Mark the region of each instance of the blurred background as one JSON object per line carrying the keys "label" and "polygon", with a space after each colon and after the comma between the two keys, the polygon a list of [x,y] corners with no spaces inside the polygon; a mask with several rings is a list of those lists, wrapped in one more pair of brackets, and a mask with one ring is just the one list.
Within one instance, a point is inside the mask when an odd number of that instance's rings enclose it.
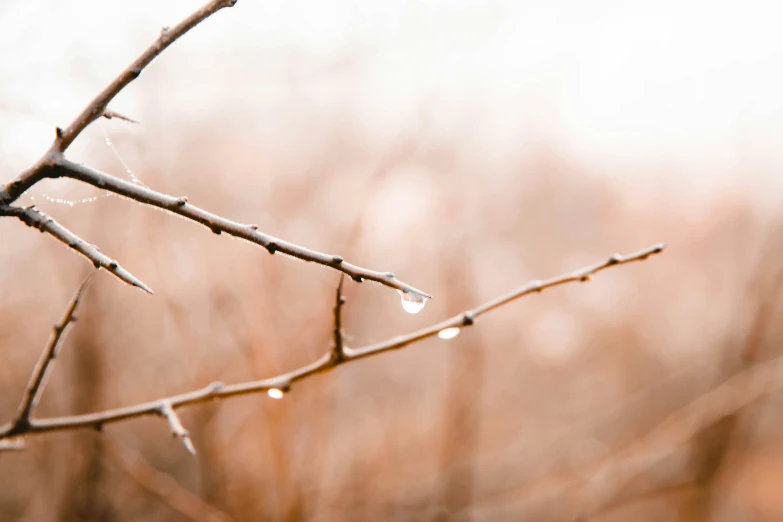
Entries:
{"label": "blurred background", "polygon": [[[601,272],[590,284],[559,287],[500,308],[451,341],[435,339],[344,366],[297,384],[279,402],[260,394],[181,410],[199,454],[191,457],[161,419],[146,418],[109,426],[102,434],[87,431],[31,437],[24,452],[0,453],[0,520],[40,521],[594,520],[769,521],[783,518],[779,373],[747,374],[780,356],[783,234],[783,74],[778,1],[436,1],[238,1],[176,42],[113,101],[111,108],[141,122],[97,121],[71,147],[69,157],[126,179],[126,166],[147,185],[287,240],[396,275],[435,296],[418,316],[404,313],[394,292],[378,285],[346,282],[344,320],[348,346],[358,347],[429,325],[536,279],[543,279],[662,241],[669,247],[661,257]],[[156,291],[150,297],[102,273],[93,283],[77,323],[64,345],[38,411],[40,417],[90,412],[189,391],[215,380],[231,383],[277,375],[315,360],[330,348],[336,271],[282,257],[116,196],[66,205],[101,193],[70,180],[47,180],[22,196],[101,249]],[[201,4],[195,0],[133,2],[0,0],[0,181],[7,182],[35,161],[67,122],[167,26],[175,24]],[[0,223],[0,422],[11,418],[51,328],[91,266],[61,244],[9,218]]]}

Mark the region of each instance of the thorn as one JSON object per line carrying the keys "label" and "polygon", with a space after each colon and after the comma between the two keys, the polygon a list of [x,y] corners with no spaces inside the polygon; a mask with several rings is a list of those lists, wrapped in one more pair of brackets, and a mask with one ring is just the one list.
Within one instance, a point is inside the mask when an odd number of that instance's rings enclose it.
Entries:
{"label": "thorn", "polygon": [[139,280],[135,280],[132,285],[141,289],[151,295],[154,295],[154,293],[151,288],[150,288],[145,284]]}
{"label": "thorn", "polygon": [[105,109],[102,116],[107,119],[111,119],[115,118],[132,123],[136,124],[140,123],[138,121],[109,109]]}
{"label": "thorn", "polygon": [[64,130],[59,127],[56,127],[56,137],[59,139],[63,138],[64,134]]}
{"label": "thorn", "polygon": [[172,405],[170,401],[166,401],[158,408],[158,412],[161,416],[165,417],[169,424],[172,436],[180,438],[186,448],[192,455],[196,455],[196,451],[189,434],[188,430],[184,428],[182,423]]}
{"label": "thorn", "polygon": [[333,263],[337,264],[341,264],[344,260],[341,256],[337,255],[334,255],[332,258]]}

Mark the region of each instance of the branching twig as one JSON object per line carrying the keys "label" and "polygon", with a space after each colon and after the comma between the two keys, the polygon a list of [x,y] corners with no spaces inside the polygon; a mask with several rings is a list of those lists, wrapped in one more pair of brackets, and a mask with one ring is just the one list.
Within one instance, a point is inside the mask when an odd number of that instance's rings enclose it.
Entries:
{"label": "branching twig", "polygon": [[124,70],[87,105],[82,111],[65,129],[57,128],[55,140],[41,159],[31,168],[19,175],[16,179],[4,186],[0,193],[0,203],[11,203],[45,176],[46,167],[56,163],[71,144],[89,124],[104,115],[109,103],[129,84],[138,77],[144,69],[161,53],[184,34],[220,9],[233,6],[237,0],[211,0],[175,26],[163,30],[155,41],[132,63]]}
{"label": "branching twig", "polygon": [[370,280],[401,291],[413,293],[429,298],[428,294],[395,278],[394,273],[369,270],[344,261],[342,257],[318,252],[274,237],[259,231],[256,225],[241,224],[211,213],[189,203],[187,197],[176,197],[164,194],[143,186],[138,185],[71,161],[66,159],[61,159],[47,172],[47,177],[66,177],[78,180],[96,187],[181,216],[206,226],[216,234],[225,233],[262,246],[271,254],[278,252],[306,261],[320,264],[335,269],[348,275],[356,281]]}
{"label": "branching twig", "polygon": [[[274,388],[285,391],[294,383],[318,373],[329,371],[338,365],[407,346],[437,335],[442,330],[449,328],[459,328],[471,326],[479,316],[526,295],[569,282],[586,281],[594,274],[608,267],[643,260],[663,250],[664,245],[658,244],[651,247],[625,256],[613,255],[606,262],[584,268],[571,273],[543,281],[534,281],[511,293],[424,329],[361,348],[351,349],[343,346],[343,356],[340,362],[335,361],[331,350],[316,361],[293,371],[272,378],[229,385],[217,382],[198,390],[136,405],[87,414],[46,419],[31,419],[24,434],[32,434],[86,428],[101,429],[104,425],[146,415],[161,414],[167,405],[172,409],[214,400],[268,391]],[[2,426],[0,430],[0,439],[10,436],[10,426]]]}
{"label": "branching twig", "polygon": [[77,320],[76,311],[79,305],[80,301],[94,274],[92,272],[83,282],[71,300],[61,320],[53,328],[53,332],[47,345],[40,357],[34,369],[17,411],[16,415],[6,436],[10,437],[24,433],[30,428],[31,416],[45,386],[45,380],[52,363],[56,357],[58,345],[64,337],[67,327]]}
{"label": "branching twig", "polygon": [[[164,28],[155,42],[93,99],[67,128],[56,128],[56,137],[49,149],[35,165],[4,186],[0,187],[0,216],[13,215],[42,230],[42,221],[29,210],[11,206],[22,194],[44,178],[68,177],[129,198],[139,202],[166,210],[205,225],[217,234],[224,232],[262,246],[272,253],[279,252],[305,261],[317,263],[343,272],[357,281],[371,280],[406,293],[412,293],[427,299],[429,295],[399,280],[390,272],[380,272],[362,268],[344,261],[342,257],[323,253],[284,241],[258,231],[257,225],[244,225],[210,213],[187,203],[187,198],[169,196],[69,161],[63,154],[70,145],[89,124],[100,117],[130,119],[108,109],[108,104],[121,90],[138,77],[146,66],[176,40],[202,21],[222,8],[233,6],[237,0],[212,0],[172,28]],[[106,268],[126,282],[149,291],[142,283],[117,267],[112,261],[88,252],[84,241],[61,227],[54,231],[56,223],[47,218],[52,224],[45,230],[87,257],[97,266]]]}

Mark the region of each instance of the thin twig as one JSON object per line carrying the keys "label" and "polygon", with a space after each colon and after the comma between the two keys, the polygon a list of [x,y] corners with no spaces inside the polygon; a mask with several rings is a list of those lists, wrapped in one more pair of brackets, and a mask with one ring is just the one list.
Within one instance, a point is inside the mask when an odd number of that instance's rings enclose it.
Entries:
{"label": "thin twig", "polygon": [[188,431],[184,427],[169,401],[164,401],[157,412],[162,416],[165,417],[169,424],[172,436],[180,438],[186,448],[192,455],[196,456],[196,450],[193,444]]}
{"label": "thin twig", "polygon": [[344,344],[342,328],[342,308],[346,301],[346,300],[342,293],[344,278],[344,274],[341,274],[340,280],[336,292],[336,297],[334,309],[334,323],[333,336],[334,342],[332,350],[332,357],[335,364],[338,364],[343,361],[345,356],[344,349],[345,349]]}
{"label": "thin twig", "polygon": [[93,99],[65,129],[57,128],[55,139],[49,149],[33,167],[22,173],[14,180],[4,186],[0,192],[0,203],[10,204],[27,190],[44,177],[46,168],[62,158],[62,154],[89,124],[104,115],[109,103],[129,84],[136,79],[153,60],[174,42],[204,20],[221,9],[233,6],[237,0],[211,0],[173,27],[164,29],[150,46]]}
{"label": "thin twig", "polygon": [[16,217],[27,225],[49,234],[72,249],[84,256],[97,268],[103,268],[128,284],[152,294],[153,292],[147,285],[119,265],[116,261],[101,253],[97,247],[87,242],[57,222],[52,218],[34,206],[26,207],[25,208],[0,204],[0,216],[12,216]]}
{"label": "thin twig", "polygon": [[80,302],[95,272],[86,277],[71,300],[61,320],[54,325],[52,334],[33,371],[8,434],[12,436],[26,432],[30,425],[30,418],[37,404],[44,389],[46,377],[57,354],[57,349],[60,343],[64,339],[66,331],[69,325],[77,320],[76,312]]}
{"label": "thin twig", "polygon": [[[197,390],[140,404],[88,414],[42,419],[31,419],[25,433],[32,434],[86,428],[100,429],[107,424],[147,415],[160,414],[167,403],[173,409],[209,401],[262,392],[275,388],[286,392],[293,383],[332,369],[336,366],[331,350],[315,362],[276,377],[230,385],[216,382]],[[651,247],[625,256],[613,255],[606,262],[584,268],[571,273],[543,281],[534,281],[514,292],[429,327],[407,335],[393,338],[383,342],[356,349],[343,346],[343,358],[341,364],[411,345],[438,334],[442,329],[472,326],[477,317],[523,296],[569,282],[589,280],[590,276],[606,268],[645,259],[662,251],[665,245],[657,244]],[[0,440],[9,436],[10,426],[2,426],[0,430]]]}
{"label": "thin twig", "polygon": [[47,177],[66,177],[78,180],[96,187],[181,216],[201,224],[217,234],[224,233],[240,238],[263,247],[271,254],[279,252],[304,261],[312,262],[332,268],[346,274],[356,281],[371,280],[400,291],[413,293],[430,299],[430,295],[395,278],[394,273],[369,270],[347,262],[340,256],[323,253],[285,241],[259,231],[257,226],[238,223],[209,212],[189,203],[187,197],[174,197],[121,179],[63,158],[48,172]]}
{"label": "thin twig", "polygon": [[[428,294],[396,279],[393,273],[370,270],[345,262],[341,256],[326,254],[284,241],[258,231],[257,225],[245,225],[221,217],[189,204],[186,197],[172,197],[69,161],[63,154],[80,133],[92,122],[100,117],[130,119],[108,109],[108,104],[121,90],[138,77],[146,66],[176,40],[208,17],[222,8],[233,6],[237,0],[212,0],[172,28],[164,28],[155,42],[98,94],[66,129],[57,128],[55,141],[36,164],[0,189],[0,216],[15,215],[32,227],[45,223],[31,211],[10,206],[27,190],[45,178],[69,177],[148,205],[157,207],[203,224],[217,234],[226,233],[260,245],[272,254],[279,252],[305,261],[317,263],[345,273],[356,281],[371,280],[406,293],[412,293],[425,298],[431,298]],[[69,239],[64,242],[90,259],[97,266],[105,266],[98,255],[89,255],[86,243],[74,234],[60,227],[56,231],[45,230],[62,241],[65,235]],[[116,263],[106,258],[108,263],[105,267],[126,282],[149,291],[139,280],[118,268]]]}

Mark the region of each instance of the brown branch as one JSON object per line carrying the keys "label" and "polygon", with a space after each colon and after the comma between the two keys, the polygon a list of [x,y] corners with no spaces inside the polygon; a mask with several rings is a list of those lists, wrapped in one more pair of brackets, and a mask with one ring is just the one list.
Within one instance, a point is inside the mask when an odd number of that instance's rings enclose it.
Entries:
{"label": "brown branch", "polygon": [[45,386],[45,380],[52,363],[57,355],[57,349],[64,336],[69,325],[77,320],[76,311],[83,296],[94,274],[92,273],[86,277],[73,297],[59,323],[54,325],[52,334],[33,371],[7,436],[12,436],[26,432],[30,426],[30,418]]}
{"label": "brown branch", "polygon": [[33,167],[24,172],[0,190],[0,203],[11,203],[44,177],[46,168],[62,158],[64,152],[88,125],[105,114],[109,103],[129,84],[136,79],[153,60],[174,42],[205,19],[221,9],[233,6],[237,0],[211,0],[173,27],[164,29],[150,46],[93,99],[65,129],[57,128],[55,139],[49,149]]}
{"label": "brown branch", "polygon": [[0,204],[0,216],[11,216],[16,217],[27,225],[49,234],[72,249],[84,256],[97,268],[103,268],[128,284],[152,294],[153,292],[147,285],[123,268],[114,260],[100,252],[98,248],[82,239],[61,225],[52,218],[34,206],[24,208]]}
{"label": "brown branch", "polygon": [[[229,385],[217,382],[197,390],[140,404],[88,414],[42,419],[31,419],[24,434],[38,434],[47,432],[89,428],[100,429],[107,424],[147,415],[160,414],[167,403],[173,409],[209,401],[268,391],[275,388],[285,392],[295,382],[332,369],[338,364],[346,363],[395,349],[399,349],[437,335],[440,331],[449,328],[461,328],[473,325],[477,317],[523,296],[569,282],[589,280],[590,276],[606,268],[645,259],[663,250],[664,245],[659,244],[625,256],[613,255],[608,261],[584,268],[571,273],[543,281],[534,281],[514,292],[419,331],[354,350],[343,346],[343,358],[341,363],[335,362],[331,351],[314,362],[293,371],[271,378]],[[10,425],[0,426],[0,440],[10,436]]]}
{"label": "brown branch", "polygon": [[147,205],[153,206],[202,224],[217,234],[224,233],[240,238],[263,247],[271,254],[279,252],[301,260],[320,264],[347,274],[356,281],[370,280],[398,290],[427,298],[432,296],[395,278],[394,273],[369,270],[347,262],[341,256],[322,253],[279,239],[259,231],[256,225],[243,224],[218,216],[189,203],[187,197],[175,197],[158,192],[147,187],[132,183],[63,158],[48,172],[47,177],[66,177],[80,181]]}
{"label": "brown branch", "polygon": [[338,364],[344,360],[345,356],[345,349],[342,328],[342,308],[346,301],[345,297],[342,294],[344,279],[344,274],[342,274],[336,291],[336,297],[334,309],[334,324],[333,335],[334,343],[332,349],[332,359],[334,364]]}
{"label": "brown branch", "polygon": [[39,224],[49,223],[47,231],[87,257],[97,266],[103,266],[128,283],[150,291],[140,281],[118,267],[116,263],[95,253],[88,253],[90,249],[84,241],[55,223],[49,218],[48,222],[28,209],[19,209],[10,205],[26,191],[44,178],[69,177],[148,205],[157,207],[203,224],[217,234],[226,233],[263,246],[272,254],[279,252],[305,261],[317,263],[345,273],[356,281],[371,280],[413,296],[422,301],[432,296],[395,278],[394,273],[373,271],[345,262],[341,256],[322,253],[278,239],[258,231],[256,225],[244,225],[213,214],[187,203],[187,198],[169,196],[69,161],[62,155],[80,133],[92,122],[101,117],[115,117],[130,121],[134,121],[108,109],[108,104],[121,90],[138,77],[146,66],[176,40],[202,21],[222,8],[233,6],[237,0],[212,0],[172,28],[164,28],[155,42],[98,94],[66,129],[57,128],[56,137],[52,145],[36,164],[0,189],[0,216],[15,215],[31,226],[44,230]]}
{"label": "brown branch", "polygon": [[91,123],[103,115],[112,99],[129,84],[136,79],[151,62],[174,42],[204,20],[216,12],[224,8],[233,6],[237,0],[211,0],[173,27],[162,30],[156,40],[131,64],[123,71],[87,105],[83,111],[62,131],[53,144],[59,152],[64,152],[82,131]]}

